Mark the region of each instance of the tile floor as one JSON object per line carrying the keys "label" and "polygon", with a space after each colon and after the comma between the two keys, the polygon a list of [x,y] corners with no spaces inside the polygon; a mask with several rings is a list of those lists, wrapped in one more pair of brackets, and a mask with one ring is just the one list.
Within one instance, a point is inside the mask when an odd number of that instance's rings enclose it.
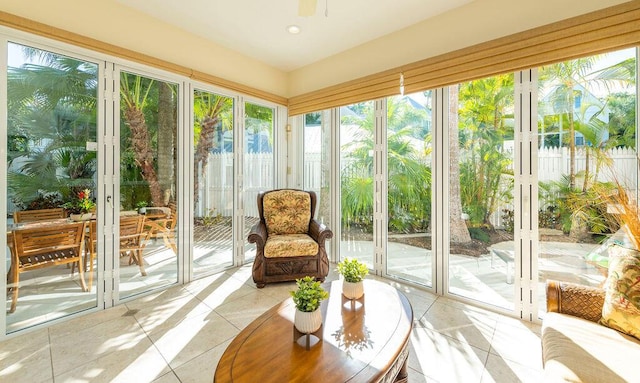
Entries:
{"label": "tile floor", "polygon": [[[295,283],[274,284],[258,290],[252,282],[250,266],[244,266],[196,281],[184,286],[176,286],[104,311],[91,314],[12,338],[0,343],[0,381],[16,383],[25,382],[154,382],[164,383],[183,382],[211,382],[219,358],[236,334],[264,311],[288,297]],[[395,286],[408,297],[413,307],[415,320],[409,360],[409,382],[465,382],[540,382],[541,378],[540,326],[504,316],[388,280],[380,279]],[[329,280],[337,277],[332,270]]]}

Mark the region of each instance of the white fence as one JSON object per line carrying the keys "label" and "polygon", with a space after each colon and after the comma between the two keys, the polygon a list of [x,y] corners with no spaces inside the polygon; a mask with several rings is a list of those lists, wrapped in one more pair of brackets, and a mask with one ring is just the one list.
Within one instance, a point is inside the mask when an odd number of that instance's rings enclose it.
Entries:
{"label": "white fence", "polygon": [[[197,216],[217,215],[232,216],[234,199],[233,190],[233,181],[234,177],[233,166],[233,153],[215,154],[210,155],[205,178],[201,176],[195,214]],[[254,217],[258,216],[256,199],[259,192],[272,189],[274,176],[273,161],[273,153],[261,153],[255,154],[245,153],[244,186],[244,202],[245,216]]]}
{"label": "white fence", "polygon": [[[592,176],[598,169],[598,176],[597,180],[602,182],[615,181],[614,177],[629,190],[635,190],[637,185],[637,172],[638,160],[635,150],[630,148],[614,148],[604,152],[604,157],[611,162],[612,168],[605,164],[597,165],[597,160],[592,153],[589,157],[589,171]],[[560,181],[563,175],[568,175],[570,170],[570,157],[568,148],[565,147],[561,148],[549,148],[539,149],[538,158],[538,177],[539,181]],[[576,150],[575,173],[583,172],[586,168],[586,151],[583,147]]]}
{"label": "white fence", "polygon": [[[199,202],[196,206],[196,216],[215,215],[231,216],[233,208],[233,154],[227,154],[215,154],[210,156],[206,175],[199,186]],[[245,193],[244,198],[245,216],[257,217],[256,197],[259,191],[272,189],[273,175],[273,155],[268,153],[245,154],[244,185]],[[563,175],[569,174],[569,153],[567,148],[546,148],[539,150],[538,163],[538,176],[540,181],[560,181]],[[619,181],[624,183],[628,189],[635,190],[637,183],[636,175],[637,161],[635,150],[627,148],[617,149],[606,151],[606,156],[611,159],[614,166],[614,171]],[[304,164],[304,187],[319,194],[321,186],[322,168],[321,157],[320,153],[306,153]],[[578,149],[576,155],[576,173],[585,170],[586,158],[584,149]],[[598,181],[613,181],[611,171],[603,166],[598,174]],[[491,220],[496,226],[500,226],[500,216],[503,209],[509,206],[500,206]],[[596,167],[596,160],[594,156],[590,156],[590,172],[594,174]]]}

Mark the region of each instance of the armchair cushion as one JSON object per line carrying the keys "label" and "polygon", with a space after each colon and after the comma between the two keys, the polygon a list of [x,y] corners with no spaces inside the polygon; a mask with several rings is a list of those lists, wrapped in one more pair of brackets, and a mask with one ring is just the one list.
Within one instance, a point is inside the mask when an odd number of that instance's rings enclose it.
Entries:
{"label": "armchair cushion", "polygon": [[297,234],[304,234],[309,232],[309,223],[311,219],[311,200],[308,192],[296,190],[277,190],[264,195],[263,203],[264,215],[264,219],[267,227],[268,235]]}
{"label": "armchair cushion", "polygon": [[599,324],[606,293],[603,289],[566,282],[547,280],[547,312],[544,317],[541,333],[544,376],[543,382],[608,383],[638,382],[638,370],[635,364],[640,358],[640,340],[605,326]]}
{"label": "armchair cushion", "polygon": [[318,243],[312,239],[308,234],[287,234],[285,235],[275,235],[269,236],[265,245],[264,252],[265,257],[269,258],[282,257],[311,256],[318,254]]}
{"label": "armchair cushion", "polygon": [[542,344],[545,375],[544,382],[626,382],[637,381],[638,373],[635,363],[640,357],[640,341],[634,338],[588,320],[565,314],[552,312],[545,314],[542,332]]}
{"label": "armchair cushion", "polygon": [[602,310],[602,316],[601,323],[607,326],[640,339],[640,252],[632,249],[628,249],[615,245],[609,249],[609,271],[605,286],[606,293],[605,300]]}

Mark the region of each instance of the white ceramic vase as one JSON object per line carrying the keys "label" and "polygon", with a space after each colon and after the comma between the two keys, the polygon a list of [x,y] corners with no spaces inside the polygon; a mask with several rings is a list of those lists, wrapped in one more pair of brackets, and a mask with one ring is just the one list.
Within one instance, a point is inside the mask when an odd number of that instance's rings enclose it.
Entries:
{"label": "white ceramic vase", "polygon": [[76,221],[85,221],[90,219],[92,215],[92,213],[88,212],[90,213],[70,214],[70,216],[71,220]]}
{"label": "white ceramic vase", "polygon": [[319,308],[312,312],[303,312],[296,309],[294,317],[294,326],[299,332],[307,334],[312,333],[316,331],[321,327],[322,323],[322,316],[321,311]]}
{"label": "white ceramic vase", "polygon": [[364,293],[363,281],[357,282],[348,282],[345,280],[343,280],[342,289],[342,294],[348,299],[358,299],[362,297]]}

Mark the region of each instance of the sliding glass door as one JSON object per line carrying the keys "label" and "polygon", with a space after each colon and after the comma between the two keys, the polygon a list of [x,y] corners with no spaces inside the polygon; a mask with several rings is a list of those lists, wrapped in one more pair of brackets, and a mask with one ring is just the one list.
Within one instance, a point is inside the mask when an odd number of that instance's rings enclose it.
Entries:
{"label": "sliding glass door", "polygon": [[116,267],[119,271],[117,280],[120,299],[175,283],[178,279],[178,263],[176,227],[178,223],[177,198],[177,139],[179,86],[173,83],[124,70],[119,74],[120,94],[120,118],[119,181],[120,193],[118,219],[113,219],[118,228],[118,253],[114,256],[119,260]]}
{"label": "sliding glass door", "polygon": [[341,219],[340,258],[357,258],[373,269],[374,265],[374,240],[373,236],[374,216],[374,133],[375,129],[374,102],[370,101],[340,108],[340,197]]}
{"label": "sliding glass door", "polygon": [[510,310],[514,309],[514,271],[516,254],[513,241],[514,135],[514,77],[512,73],[472,81],[449,87],[449,124],[448,128],[449,146],[449,220],[448,291],[453,294]]}
{"label": "sliding glass door", "polygon": [[[260,191],[266,191],[274,188],[275,170],[274,136],[275,108],[246,102],[244,106],[244,146],[243,155],[244,159],[243,180],[244,223],[243,238],[247,238],[251,227],[259,221],[259,216],[257,208],[257,196]],[[255,245],[244,241],[244,262],[254,260],[256,249]]]}
{"label": "sliding glass door", "polygon": [[233,242],[234,190],[234,123],[233,118],[234,98],[196,89],[193,93],[194,131],[194,209],[193,226],[194,230],[193,259],[193,276],[197,277],[225,267],[233,265]]}
{"label": "sliding glass door", "polygon": [[[86,206],[93,219],[102,212],[92,207],[100,190],[97,186],[97,138],[98,124],[99,64],[82,59],[15,43],[8,43],[6,108],[8,113],[6,134],[7,150],[6,192],[7,216],[7,247],[5,262],[8,283],[6,332],[10,333],[85,310],[96,307],[98,294],[96,273],[97,267],[88,267],[83,256],[84,237],[73,234],[73,244],[64,237],[70,234],[66,226],[81,225],[81,235],[89,230],[85,222],[76,223],[67,218],[77,205],[79,195],[86,197]],[[62,254],[56,249],[63,245],[69,248]]]}
{"label": "sliding glass door", "polygon": [[[609,250],[614,245],[633,247],[627,232],[620,225],[621,207],[627,204],[636,205],[638,183],[637,130],[637,50],[633,48],[553,64],[539,68],[540,96],[538,100],[538,184],[540,200],[539,221],[540,244],[537,258],[539,287],[538,292],[541,303],[546,300],[545,281],[551,279],[593,286],[602,286],[608,272]],[[621,189],[628,197],[625,202],[612,200],[606,196],[616,195]],[[542,304],[539,311],[542,316],[546,307]]]}
{"label": "sliding glass door", "polygon": [[433,261],[430,226],[431,222],[431,154],[432,150],[431,135],[431,92],[421,92],[415,94],[391,97],[387,99],[387,202],[388,223],[387,228],[386,274],[428,286],[432,286],[432,269]]}

